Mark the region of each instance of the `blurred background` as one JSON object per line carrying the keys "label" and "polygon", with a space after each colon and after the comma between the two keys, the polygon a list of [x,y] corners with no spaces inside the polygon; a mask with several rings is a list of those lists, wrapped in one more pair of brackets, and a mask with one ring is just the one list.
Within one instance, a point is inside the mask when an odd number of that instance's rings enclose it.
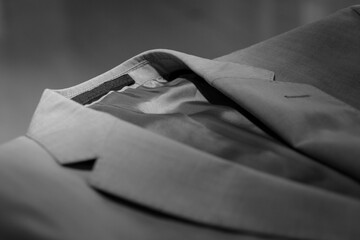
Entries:
{"label": "blurred background", "polygon": [[360,0],[186,0],[66,0],[0,0],[0,144],[25,133],[42,92],[46,88],[65,88],[87,80],[117,65],[131,57],[143,51],[156,48],[168,48],[208,58],[214,58],[248,46],[301,25],[315,21],[340,9],[355,4],[360,4]]}

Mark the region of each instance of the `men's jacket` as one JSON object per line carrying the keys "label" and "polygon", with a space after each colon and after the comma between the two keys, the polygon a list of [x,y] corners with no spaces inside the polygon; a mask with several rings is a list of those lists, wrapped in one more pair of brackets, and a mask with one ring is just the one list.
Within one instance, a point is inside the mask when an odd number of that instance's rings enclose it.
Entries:
{"label": "men's jacket", "polygon": [[[342,23],[341,37],[360,39],[360,30],[350,31],[350,27],[359,23],[358,6],[341,11],[329,18],[216,60],[210,60],[170,50],[152,50],[136,56],[105,73],[76,86],[60,90],[45,90],[26,134],[0,147],[0,239],[308,239],[314,240],[359,239],[360,205],[360,116],[357,93],[360,89],[355,81],[359,70],[351,60],[347,66],[343,60],[337,60],[337,69],[323,67],[327,59],[317,56],[331,53],[329,49],[316,49],[318,55],[305,54],[302,50],[310,45],[330,45],[336,48],[331,52],[336,55],[340,45],[345,50],[344,44],[329,40],[329,30]],[[288,46],[295,35],[309,40],[305,45]],[[354,49],[349,50],[349,58],[360,59],[360,54],[354,40]],[[320,36],[308,37],[319,30]]]}

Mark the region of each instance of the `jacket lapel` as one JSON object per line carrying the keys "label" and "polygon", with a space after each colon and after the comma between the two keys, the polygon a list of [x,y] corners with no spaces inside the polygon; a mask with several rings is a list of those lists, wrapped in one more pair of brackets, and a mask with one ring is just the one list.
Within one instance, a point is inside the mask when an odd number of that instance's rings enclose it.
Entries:
{"label": "jacket lapel", "polygon": [[297,83],[254,81],[246,79],[236,78],[225,78],[214,81],[213,85],[236,101],[237,103],[245,108],[259,119],[270,129],[274,132],[288,144],[294,148],[319,161],[338,170],[355,179],[360,180],[360,162],[356,160],[360,158],[360,115],[359,111],[310,85]]}
{"label": "jacket lapel", "polygon": [[49,90],[45,90],[40,103],[35,113],[29,128],[27,135],[34,139],[46,148],[56,160],[61,164],[70,164],[97,158],[105,138],[115,119],[108,115],[89,109],[83,107],[79,104],[71,100],[65,98],[53,91]]}
{"label": "jacket lapel", "polygon": [[359,234],[356,222],[360,219],[360,206],[358,202],[338,195],[308,187],[250,169],[237,164],[231,163],[152,133],[143,130],[125,122],[117,122],[107,136],[99,158],[90,179],[90,184],[96,188],[118,197],[126,199],[165,213],[207,225],[238,231],[248,231],[260,234],[310,239],[353,239],[354,235]]}
{"label": "jacket lapel", "polygon": [[[89,184],[95,188],[120,198],[124,198],[165,213],[208,225],[236,231],[248,231],[260,234],[298,238],[327,240],[338,239],[355,239],[360,233],[357,223],[360,219],[360,204],[356,201],[339,195],[309,187],[253,170],[224,160],[155,134],[106,114],[89,109],[62,96],[72,97],[82,91],[77,88],[55,92],[46,90],[33,119],[28,135],[44,146],[62,164],[97,158],[95,167],[89,178]],[[89,81],[91,85],[82,84],[80,89],[85,89],[125,73],[131,74],[129,69],[136,64],[147,62],[162,74],[169,74],[173,71],[184,69],[191,69],[215,87],[246,108],[270,127],[283,139],[296,147],[312,132],[310,130],[299,135],[308,124],[307,118],[299,121],[298,116],[312,114],[311,107],[300,108],[301,112],[297,113],[294,109],[303,105],[294,101],[299,99],[279,99],[279,95],[285,92],[290,96],[319,94],[313,89],[299,89],[294,85],[277,88],[276,83],[271,81],[274,75],[268,71],[238,64],[217,62],[167,50],[149,52],[139,55],[113,70]],[[327,106],[329,98],[319,95],[321,102]],[[338,106],[338,102],[331,99],[330,106]],[[339,120],[338,127],[345,127]],[[295,115],[287,116],[288,110]],[[281,114],[283,121],[277,121]]]}

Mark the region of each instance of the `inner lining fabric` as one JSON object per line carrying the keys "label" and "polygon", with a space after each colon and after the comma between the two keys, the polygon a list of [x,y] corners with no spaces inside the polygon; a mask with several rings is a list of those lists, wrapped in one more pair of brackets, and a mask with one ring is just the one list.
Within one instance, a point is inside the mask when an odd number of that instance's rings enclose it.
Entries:
{"label": "inner lining fabric", "polygon": [[166,80],[161,77],[153,78],[140,84],[125,87],[117,91],[112,91],[86,107],[108,113],[122,120],[127,121],[154,133],[161,135],[189,146],[219,157],[225,160],[240,164],[257,170],[303,183],[347,194],[351,194],[344,185],[347,185],[345,178],[338,173],[318,163],[283,144],[264,131],[239,110],[239,106],[219,91],[208,84],[205,80],[190,71],[181,73],[173,79]]}

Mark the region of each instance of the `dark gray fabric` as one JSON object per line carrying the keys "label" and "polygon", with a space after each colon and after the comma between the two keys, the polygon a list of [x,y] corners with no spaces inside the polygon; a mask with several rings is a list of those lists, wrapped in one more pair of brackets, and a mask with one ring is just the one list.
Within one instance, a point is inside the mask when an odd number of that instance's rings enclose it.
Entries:
{"label": "dark gray fabric", "polygon": [[310,84],[347,103],[360,110],[360,5],[355,7],[344,9],[320,21],[301,27],[252,46],[219,58],[216,60],[228,61],[260,67],[276,72],[276,81],[303,83]]}
{"label": "dark gray fabric", "polygon": [[[320,240],[359,239],[360,205],[358,199],[336,193],[343,191],[340,180],[332,181],[338,184],[339,190],[328,191],[262,172],[193,148],[115,117],[118,111],[109,112],[113,115],[90,109],[70,99],[126,73],[142,86],[150,79],[158,79],[158,71],[165,77],[178,70],[190,69],[239,105],[243,106],[290,145],[289,150],[296,148],[356,177],[360,171],[359,124],[359,112],[308,85],[284,83],[279,81],[310,83],[353,105],[357,105],[358,47],[357,12],[347,9],[323,21],[299,29],[220,59],[261,66],[276,71],[277,81],[273,81],[273,73],[266,70],[231,63],[216,62],[169,50],[154,50],[139,55],[103,74],[75,87],[59,90],[45,90],[28,130],[27,135],[0,147],[0,204],[2,212],[0,216],[0,239],[241,239],[295,239]],[[141,109],[149,115],[153,109],[158,114],[166,107],[171,110],[175,103],[181,98],[181,94],[170,101],[168,97],[159,105]],[[68,165],[88,161],[92,161],[93,167],[86,170],[73,169]],[[128,91],[133,97],[130,107],[134,108],[146,94],[137,99],[139,92]],[[355,192],[359,191],[358,183],[349,178],[347,182]],[[309,171],[316,177],[322,178],[325,186],[328,175]],[[343,152],[351,154],[346,157],[342,156]],[[123,101],[114,104],[125,105]],[[204,124],[210,119],[206,116]]]}
{"label": "dark gray fabric", "polygon": [[[360,197],[360,192],[357,185],[345,176],[320,163],[308,156],[302,154],[288,145],[278,140],[260,128],[239,111],[238,105],[216,89],[207,84],[204,80],[193,74],[188,74],[168,82],[159,83],[155,82],[152,87],[146,86],[140,86],[135,89],[129,88],[122,92],[113,92],[89,107],[96,110],[106,112],[112,115],[153,132],[229,161],[237,163],[250,168],[294,181],[358,198]],[[304,126],[319,135],[318,127],[312,127],[317,121],[322,121],[324,117],[319,120],[318,115],[327,115],[311,108],[311,113],[307,112],[303,115],[314,116],[305,123],[301,122],[302,109],[293,105],[300,115],[292,114],[295,118],[287,120],[286,108],[281,113],[275,114],[275,109],[270,105],[264,105],[258,97],[250,101],[260,108],[259,112],[266,112],[261,122],[274,118],[276,123],[271,129],[273,132],[280,121],[292,133],[291,127],[286,126],[287,122]],[[276,96],[270,95],[271,89],[262,88],[258,86],[255,95],[266,95],[265,102],[273,102]],[[317,103],[313,96],[306,95],[313,101],[313,106]],[[282,85],[276,84],[275,89],[283,89]],[[329,120],[325,118],[323,122],[324,128]],[[310,136],[305,130],[300,130],[304,135]],[[230,89],[237,89],[235,83]],[[307,105],[308,101],[299,103]],[[282,134],[289,132],[283,129]],[[331,124],[330,129],[335,125]]]}

